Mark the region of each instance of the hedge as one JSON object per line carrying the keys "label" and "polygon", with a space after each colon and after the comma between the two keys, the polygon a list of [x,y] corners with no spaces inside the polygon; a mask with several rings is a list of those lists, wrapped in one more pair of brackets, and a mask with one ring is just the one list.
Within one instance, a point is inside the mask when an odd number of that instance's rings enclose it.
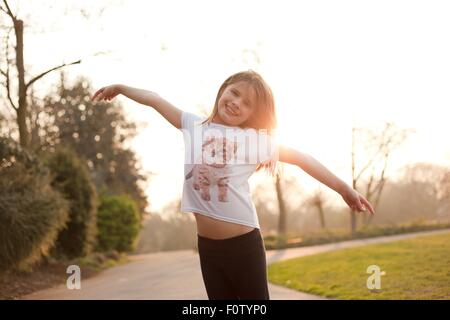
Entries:
{"label": "hedge", "polygon": [[60,193],[51,187],[51,179],[48,169],[33,155],[24,150],[9,138],[0,138],[0,267],[0,271],[15,269],[25,270],[30,268],[48,254],[54,243],[60,230],[65,226],[68,219],[68,203]]}

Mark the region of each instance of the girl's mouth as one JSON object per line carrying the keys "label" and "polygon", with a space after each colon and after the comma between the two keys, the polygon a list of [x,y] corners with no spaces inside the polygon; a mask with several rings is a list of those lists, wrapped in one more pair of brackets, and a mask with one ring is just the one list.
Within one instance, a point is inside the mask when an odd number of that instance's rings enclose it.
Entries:
{"label": "girl's mouth", "polygon": [[227,105],[225,105],[225,108],[227,112],[228,113],[233,116],[237,116],[239,114],[237,114]]}

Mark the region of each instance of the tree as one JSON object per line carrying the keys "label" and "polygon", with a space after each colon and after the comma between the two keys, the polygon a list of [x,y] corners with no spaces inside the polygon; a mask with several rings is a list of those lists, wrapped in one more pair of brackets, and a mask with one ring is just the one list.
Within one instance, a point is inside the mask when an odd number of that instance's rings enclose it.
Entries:
{"label": "tree", "polygon": [[47,150],[51,151],[60,145],[69,147],[77,154],[85,159],[90,170],[94,183],[98,190],[107,189],[110,194],[127,194],[136,202],[141,213],[145,212],[148,202],[143,190],[146,179],[139,165],[134,151],[130,150],[127,145],[136,134],[136,124],[127,121],[123,113],[121,105],[117,102],[103,103],[97,103],[93,104],[90,100],[90,96],[93,90],[89,80],[81,77],[71,86],[66,86],[63,72],[57,92],[50,93],[44,98],[42,103],[36,101],[33,113],[38,119],[32,122],[32,135],[35,147],[41,150]]}
{"label": "tree", "polygon": [[450,216],[450,199],[445,200],[442,196],[443,188],[442,180],[449,168],[433,163],[415,163],[406,165],[398,170],[396,177],[388,180],[385,185],[384,191],[379,202],[379,208],[377,212],[376,223],[381,225],[386,224],[408,223],[422,221],[447,221]]}
{"label": "tree", "polygon": [[[364,128],[352,128],[352,147],[351,152],[352,188],[358,190],[362,188],[360,185],[364,174],[368,171],[371,171],[367,176],[366,188],[364,193],[367,200],[372,203],[375,210],[376,210],[382,192],[387,179],[386,172],[392,152],[403,144],[413,130],[397,128],[393,123],[388,122],[380,132]],[[356,168],[357,164],[357,134],[362,143],[358,146],[363,148],[363,153],[366,157],[365,163],[359,163],[359,172]],[[352,235],[356,232],[357,225],[356,212],[351,209],[350,214],[351,231]],[[367,224],[371,222],[372,216],[366,216],[365,223]]]}
{"label": "tree", "polygon": [[450,200],[450,170],[448,170],[444,175],[441,180],[442,188],[440,195],[441,199],[445,199]]}
{"label": "tree", "polygon": [[318,188],[317,188],[309,199],[307,199],[306,204],[311,206],[312,207],[317,208],[317,211],[319,216],[320,224],[322,229],[326,229],[326,225],[324,211],[324,205],[326,201],[326,199],[322,189]]}
{"label": "tree", "polygon": [[417,163],[407,166],[402,170],[403,176],[403,182],[407,184],[413,184],[417,185],[418,192],[426,195],[433,199],[435,199],[437,208],[435,211],[442,211],[443,215],[448,214],[448,210],[450,206],[449,188],[450,178],[450,172],[448,167],[447,167],[432,163]]}
{"label": "tree", "polygon": [[[24,22],[15,15],[10,8],[7,0],[3,0],[3,6],[0,6],[0,10],[4,12],[10,19],[12,23],[12,27],[8,30],[5,42],[5,69],[0,69],[0,73],[4,76],[5,80],[4,85],[10,107],[15,111],[17,116],[16,119],[19,130],[20,141],[21,147],[28,147],[29,143],[29,133],[27,124],[28,110],[28,92],[34,82],[35,82],[51,72],[67,66],[81,63],[81,60],[76,61],[69,63],[65,63],[49,69],[33,77],[28,82],[25,78],[26,74],[24,59]],[[11,78],[10,71],[13,61],[17,70],[17,101],[14,103],[13,96],[12,80]],[[10,32],[14,30],[15,40],[14,52],[15,56],[15,60],[10,60],[9,56],[10,52]]]}
{"label": "tree", "polygon": [[447,167],[445,172],[441,178],[440,183],[440,191],[438,194],[439,199],[443,205],[442,206],[442,211],[448,213],[450,210],[450,169]]}
{"label": "tree", "polygon": [[278,226],[278,234],[282,236],[286,235],[286,224],[287,216],[286,205],[285,201],[283,197],[283,193],[281,183],[282,178],[281,177],[280,173],[277,173],[275,177],[275,187],[277,198],[279,215]]}
{"label": "tree", "polygon": [[[285,174],[284,169],[279,171],[279,177],[271,177],[258,185],[252,193],[252,197],[256,208],[261,226],[261,230],[272,235],[276,234],[280,235],[280,239],[283,239],[289,232],[299,232],[299,222],[303,219],[304,213],[302,202],[304,201],[302,196],[304,193],[301,188],[296,177],[291,175]],[[278,191],[282,190],[282,192],[277,192],[278,187]]]}

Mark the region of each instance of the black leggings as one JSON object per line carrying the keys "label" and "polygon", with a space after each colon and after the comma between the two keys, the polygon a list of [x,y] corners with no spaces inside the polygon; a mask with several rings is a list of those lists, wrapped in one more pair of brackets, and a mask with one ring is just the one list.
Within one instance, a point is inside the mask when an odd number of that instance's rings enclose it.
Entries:
{"label": "black leggings", "polygon": [[265,250],[262,238],[259,229],[255,229],[245,234],[230,238],[218,240],[204,237],[198,235],[198,247],[202,274],[209,300],[269,300]]}

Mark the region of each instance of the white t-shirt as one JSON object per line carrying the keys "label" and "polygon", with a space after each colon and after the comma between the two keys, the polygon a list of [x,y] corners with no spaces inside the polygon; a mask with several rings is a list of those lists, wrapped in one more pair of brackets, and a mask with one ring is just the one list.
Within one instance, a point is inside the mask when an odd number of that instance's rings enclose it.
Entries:
{"label": "white t-shirt", "polygon": [[216,219],[253,227],[260,229],[257,213],[252,200],[248,179],[255,171],[258,164],[272,162],[272,164],[278,160],[278,148],[276,142],[265,130],[245,129],[213,123],[207,124],[201,124],[206,119],[188,112],[183,112],[181,129],[183,133],[185,148],[184,180],[181,207],[181,212],[196,212]]}

